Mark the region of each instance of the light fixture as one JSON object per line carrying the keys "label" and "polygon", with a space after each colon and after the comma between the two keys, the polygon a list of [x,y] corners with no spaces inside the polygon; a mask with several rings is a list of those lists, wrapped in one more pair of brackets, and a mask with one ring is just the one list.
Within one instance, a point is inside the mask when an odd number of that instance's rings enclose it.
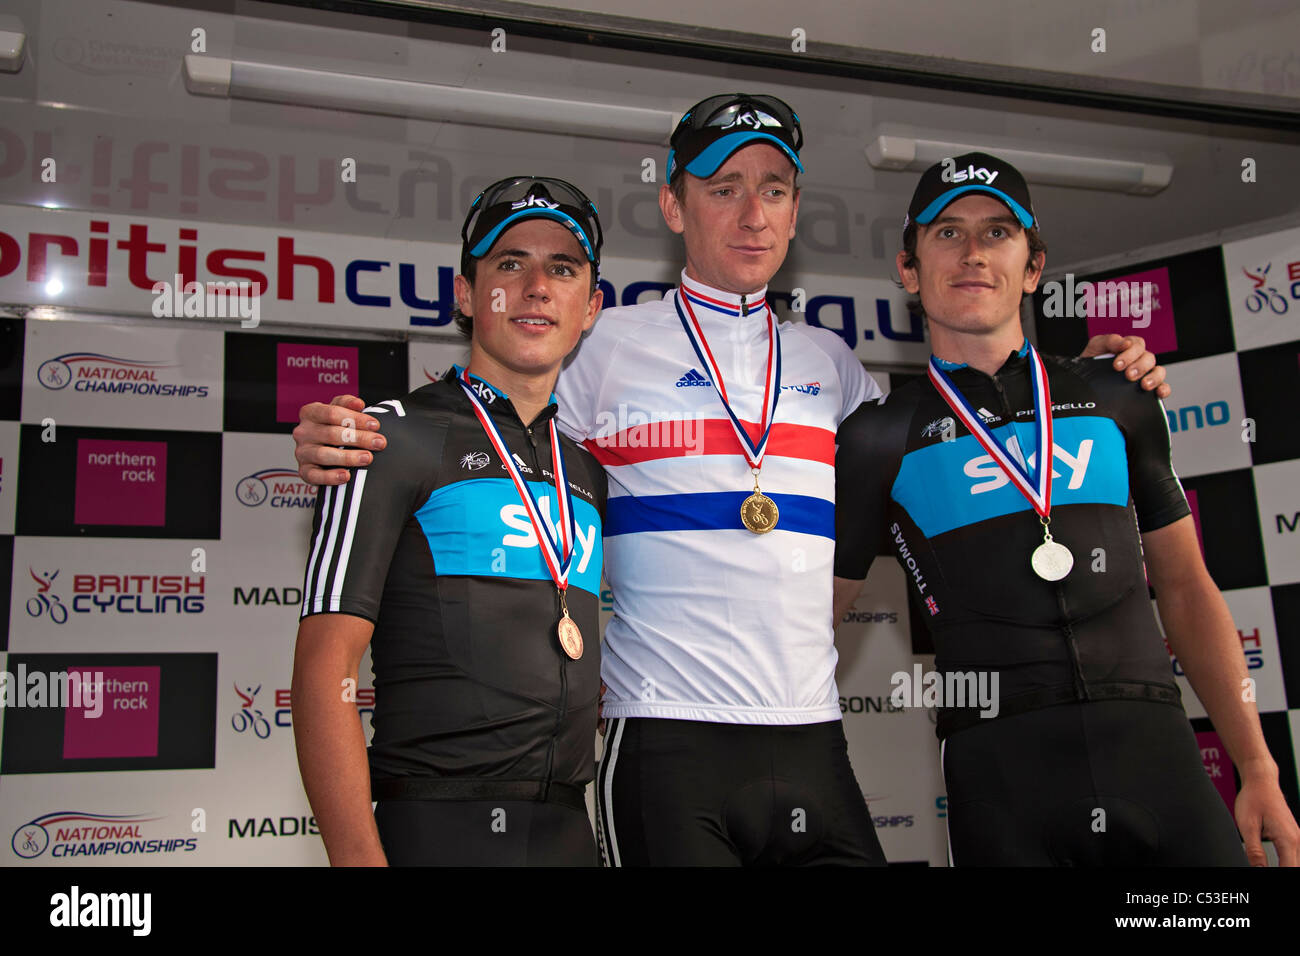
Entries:
{"label": "light fixture", "polygon": [[0,72],[16,72],[20,70],[24,57],[26,36],[23,32],[5,31],[0,31]]}
{"label": "light fixture", "polygon": [[53,277],[46,282],[45,289],[45,293],[51,297],[56,297],[60,295],[64,288],[62,281],[58,277]]}
{"label": "light fixture", "polygon": [[190,54],[184,60],[184,81],[191,94],[279,103],[533,132],[544,132],[667,145],[677,116],[669,111],[567,100],[292,67]]}
{"label": "light fixture", "polygon": [[922,171],[947,158],[970,152],[986,152],[1010,162],[1032,183],[1112,191],[1140,195],[1152,195],[1164,189],[1171,180],[1173,169],[1171,163],[1115,159],[954,143],[892,135],[879,135],[864,149],[872,168],[899,171]]}

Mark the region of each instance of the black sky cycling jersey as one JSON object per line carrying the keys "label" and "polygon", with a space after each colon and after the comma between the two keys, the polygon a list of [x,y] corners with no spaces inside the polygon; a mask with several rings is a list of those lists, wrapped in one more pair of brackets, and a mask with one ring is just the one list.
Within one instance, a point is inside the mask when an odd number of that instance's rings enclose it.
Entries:
{"label": "black sky cycling jersey", "polygon": [[[369,761],[372,778],[449,778],[495,786],[511,780],[584,786],[594,775],[594,739],[599,691],[598,601],[602,564],[602,515],[606,497],[605,472],[587,452],[566,437],[560,439],[578,529],[566,603],[586,642],[582,658],[570,661],[558,643],[559,597],[545,565],[524,506],[460,385],[451,376],[366,411],[380,414],[388,444],[368,468],[356,469],[347,484],[322,489],[317,505],[305,579],[303,615],[338,611],[375,622],[371,645],[376,697]],[[475,378],[475,388],[534,492],[553,535],[557,512],[547,423],[557,410],[551,403],[526,430],[506,395]]]}
{"label": "black sky cycling jersey", "polygon": [[[939,672],[997,671],[1001,717],[1067,701],[1111,698],[1153,700],[1179,705],[1180,698],[1149,600],[1138,533],[1162,528],[1190,512],[1172,467],[1167,424],[1159,401],[1113,371],[1108,360],[1044,358],[1055,412],[1051,524],[1052,536],[1074,554],[1074,569],[1060,582],[1050,583],[1033,574],[1029,556],[1044,538],[1038,516],[926,379],[911,382],[890,393],[883,404],[864,404],[838,429],[835,575],[861,580],[876,553],[894,553],[906,572],[913,609],[930,628]],[[1037,460],[1029,364],[1022,347],[992,377],[967,366],[950,367],[950,379],[1005,445],[1014,429],[1033,466]],[[940,738],[980,720],[977,707],[941,710],[937,727]]]}

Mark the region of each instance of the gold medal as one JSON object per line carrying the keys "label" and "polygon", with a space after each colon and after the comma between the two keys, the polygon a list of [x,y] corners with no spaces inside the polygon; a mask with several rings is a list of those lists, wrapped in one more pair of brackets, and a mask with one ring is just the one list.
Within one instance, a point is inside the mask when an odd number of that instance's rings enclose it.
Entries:
{"label": "gold medal", "polygon": [[764,534],[776,527],[779,517],[779,510],[775,502],[760,491],[758,483],[758,470],[754,469],[755,484],[753,493],[743,501],[740,512],[742,522],[749,531],[756,534]]}
{"label": "gold medal", "polygon": [[583,652],[583,640],[580,630],[576,624],[566,613],[561,619],[558,626],[558,637],[562,648],[569,657],[574,660],[581,659]]}

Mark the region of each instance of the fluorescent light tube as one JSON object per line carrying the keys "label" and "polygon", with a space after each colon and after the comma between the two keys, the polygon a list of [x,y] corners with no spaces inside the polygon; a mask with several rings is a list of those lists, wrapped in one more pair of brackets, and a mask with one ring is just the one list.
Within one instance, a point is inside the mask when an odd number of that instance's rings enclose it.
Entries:
{"label": "fluorescent light tube", "polygon": [[192,94],[237,99],[244,99],[533,132],[545,132],[666,145],[676,122],[676,115],[669,111],[575,101],[274,65],[190,54],[185,57],[185,85]]}
{"label": "fluorescent light tube", "polygon": [[946,142],[879,134],[864,150],[872,168],[901,171],[922,171],[946,158],[977,151],[993,154],[1011,163],[1031,182],[1044,184],[1111,191],[1141,195],[1152,195],[1164,189],[1171,182],[1173,167],[1168,163],[1124,160]]}
{"label": "fluorescent light tube", "polygon": [[0,31],[0,72],[16,72],[20,70],[24,57],[26,36],[23,32]]}

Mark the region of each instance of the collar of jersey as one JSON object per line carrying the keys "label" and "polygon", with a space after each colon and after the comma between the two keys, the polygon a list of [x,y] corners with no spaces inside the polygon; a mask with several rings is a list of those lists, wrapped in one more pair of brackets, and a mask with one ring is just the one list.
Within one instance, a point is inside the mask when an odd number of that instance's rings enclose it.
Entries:
{"label": "collar of jersey", "polygon": [[[949,372],[961,369],[969,368],[968,363],[954,363],[935,356],[936,362],[942,370]],[[1009,353],[1008,360],[1011,360],[1012,356],[1023,358],[1027,356],[1028,348],[1029,344],[1026,338],[1018,351],[1014,353]]]}
{"label": "collar of jersey", "polygon": [[[469,373],[468,378],[482,383],[492,390],[497,396],[509,402],[510,400],[508,395],[490,383],[473,373]],[[451,378],[456,379],[461,378],[464,368],[458,365],[453,364],[448,374]],[[552,391],[548,400],[548,405],[555,405],[557,400]]]}
{"label": "collar of jersey", "polygon": [[[740,295],[713,288],[694,279],[689,279],[683,269],[679,289],[695,310],[704,309],[724,315],[736,318],[740,317]],[[745,295],[747,317],[763,316],[767,286],[754,293]]]}

